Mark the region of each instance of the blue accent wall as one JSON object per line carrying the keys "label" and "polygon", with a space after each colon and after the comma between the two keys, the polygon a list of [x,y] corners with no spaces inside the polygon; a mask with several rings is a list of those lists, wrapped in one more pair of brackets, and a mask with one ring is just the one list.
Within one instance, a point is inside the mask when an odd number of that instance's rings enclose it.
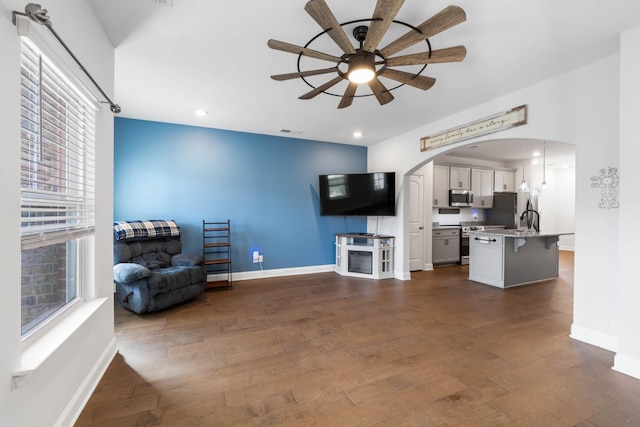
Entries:
{"label": "blue accent wall", "polygon": [[319,215],[318,175],[332,173],[359,173],[367,171],[367,151],[364,147],[323,142],[121,118],[115,118],[114,151],[114,220],[173,219],[178,223],[183,234],[183,251],[202,252],[202,221],[231,220],[233,272],[258,270],[261,266],[252,262],[252,251],[259,250],[264,257],[263,269],[275,269],[335,264],[335,233],[366,231],[366,217],[328,217]]}

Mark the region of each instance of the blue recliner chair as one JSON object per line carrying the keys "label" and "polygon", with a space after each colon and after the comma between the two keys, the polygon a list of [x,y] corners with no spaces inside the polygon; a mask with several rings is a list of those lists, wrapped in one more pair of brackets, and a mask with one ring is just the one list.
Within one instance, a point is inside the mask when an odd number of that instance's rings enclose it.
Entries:
{"label": "blue recliner chair", "polygon": [[205,290],[207,277],[203,255],[194,253],[181,253],[182,247],[179,226],[173,221],[154,220],[150,221],[118,221],[114,223],[114,281],[116,285],[116,297],[125,308],[137,313],[153,312],[195,298]]}

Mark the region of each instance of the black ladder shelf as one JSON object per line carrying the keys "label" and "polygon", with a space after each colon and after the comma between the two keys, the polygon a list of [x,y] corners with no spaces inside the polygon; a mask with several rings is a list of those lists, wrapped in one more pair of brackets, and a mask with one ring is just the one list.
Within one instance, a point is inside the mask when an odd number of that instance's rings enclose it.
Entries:
{"label": "black ladder shelf", "polygon": [[208,277],[213,276],[212,280],[207,282],[206,289],[223,288],[233,288],[232,275],[231,248],[231,235],[230,220],[214,222],[203,220],[203,253],[205,260],[204,264],[206,268]]}

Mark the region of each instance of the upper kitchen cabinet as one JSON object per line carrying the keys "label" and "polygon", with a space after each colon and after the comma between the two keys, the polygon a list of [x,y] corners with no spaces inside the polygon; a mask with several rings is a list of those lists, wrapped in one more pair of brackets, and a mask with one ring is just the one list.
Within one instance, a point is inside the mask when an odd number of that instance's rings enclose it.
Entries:
{"label": "upper kitchen cabinet", "polygon": [[433,165],[433,207],[447,207],[449,204],[449,186],[450,170],[449,166],[439,165]]}
{"label": "upper kitchen cabinet", "polygon": [[494,173],[494,191],[499,192],[516,192],[515,179],[515,171],[502,171],[496,170]]}
{"label": "upper kitchen cabinet", "polygon": [[450,180],[449,184],[451,189],[471,190],[471,169],[466,167],[450,166]]}
{"label": "upper kitchen cabinet", "polygon": [[472,207],[485,208],[491,208],[493,203],[494,181],[494,171],[486,169],[474,169],[471,170],[471,188],[474,198]]}

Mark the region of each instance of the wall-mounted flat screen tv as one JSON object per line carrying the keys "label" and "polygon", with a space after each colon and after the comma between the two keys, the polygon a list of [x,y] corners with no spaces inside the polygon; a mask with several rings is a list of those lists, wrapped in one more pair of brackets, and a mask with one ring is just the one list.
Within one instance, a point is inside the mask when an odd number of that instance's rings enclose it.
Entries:
{"label": "wall-mounted flat screen tv", "polygon": [[319,175],[320,215],[338,215],[345,216],[349,215],[360,216],[395,216],[396,212],[395,199],[395,172],[375,172],[371,173]]}

